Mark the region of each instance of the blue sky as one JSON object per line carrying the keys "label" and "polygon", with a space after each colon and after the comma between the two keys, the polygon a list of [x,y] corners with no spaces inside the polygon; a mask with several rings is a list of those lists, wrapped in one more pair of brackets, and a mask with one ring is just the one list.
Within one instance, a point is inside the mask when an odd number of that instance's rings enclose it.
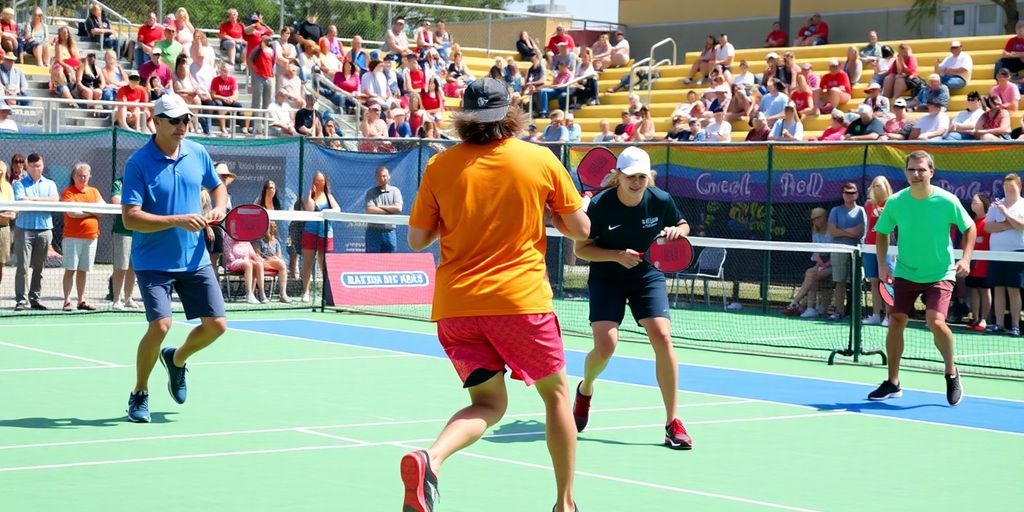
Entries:
{"label": "blue sky", "polygon": [[[618,21],[618,0],[555,0],[556,5],[564,5],[574,18],[603,21],[610,21],[614,22]],[[519,0],[509,5],[508,9],[513,10],[525,10],[528,5],[539,3],[547,3],[547,0]]]}

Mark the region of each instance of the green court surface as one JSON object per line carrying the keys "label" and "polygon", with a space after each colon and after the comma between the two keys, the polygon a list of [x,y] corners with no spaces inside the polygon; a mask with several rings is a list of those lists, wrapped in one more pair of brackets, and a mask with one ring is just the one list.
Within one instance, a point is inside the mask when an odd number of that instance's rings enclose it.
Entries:
{"label": "green court surface", "polygon": [[[190,362],[188,403],[175,405],[166,392],[166,374],[158,365],[150,379],[153,424],[128,424],[123,413],[134,380],[135,347],[146,326],[140,315],[75,315],[73,318],[4,319],[0,328],[0,510],[400,511],[402,498],[397,462],[405,451],[429,445],[451,413],[468,402],[448,361],[422,353],[438,343],[422,335],[408,338],[408,351],[367,347],[366,331],[384,340],[433,331],[433,324],[340,313],[231,313],[231,330]],[[863,414],[856,408],[810,407],[787,402],[745,398],[740,394],[680,391],[680,412],[696,447],[683,453],[660,446],[665,417],[658,391],[646,384],[598,381],[590,427],[579,436],[575,492],[581,511],[748,511],[748,510],[1019,510],[1024,501],[1024,428],[988,429],[941,421]],[[488,432],[486,438],[449,460],[440,473],[440,511],[550,511],[554,484],[543,436],[543,406],[533,390],[511,382],[508,416]],[[865,391],[884,378],[884,369],[680,348],[681,387],[696,369],[732,369],[745,375],[782,375],[808,387],[839,380],[842,385],[862,385]],[[962,407],[948,411],[940,394],[916,393],[934,402],[906,409],[935,408],[945,414],[975,414],[967,406],[971,400],[997,402],[1018,417],[1024,408],[1024,385],[1020,381],[968,377]],[[358,331],[365,338],[333,343],[312,337],[303,324],[327,326],[341,334],[353,325],[380,329]],[[923,391],[943,391],[942,376],[907,370],[903,386]],[[640,343],[621,343],[617,356],[652,359],[651,349]],[[295,327],[289,334],[271,334],[246,325],[263,325],[268,320]],[[176,321],[167,343],[180,344],[190,326]],[[567,338],[567,350],[588,350],[590,341],[585,338]]]}

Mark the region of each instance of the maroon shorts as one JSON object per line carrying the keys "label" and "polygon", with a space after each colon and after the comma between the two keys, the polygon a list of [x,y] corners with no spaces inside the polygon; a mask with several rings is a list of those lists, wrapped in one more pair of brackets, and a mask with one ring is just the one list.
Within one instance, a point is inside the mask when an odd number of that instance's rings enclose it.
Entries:
{"label": "maroon shorts", "polygon": [[301,248],[304,250],[309,250],[329,252],[333,252],[333,238],[320,237],[314,233],[307,232],[303,232],[301,240]]}
{"label": "maroon shorts", "polygon": [[465,387],[471,387],[482,383],[497,373],[503,373],[506,367],[512,370],[512,378],[524,381],[528,386],[536,381],[558,372],[565,366],[565,355],[558,320],[553,313],[513,315],[460,317],[440,319],[437,323],[438,336],[442,346],[450,359]]}
{"label": "maroon shorts", "polygon": [[931,283],[917,283],[900,278],[896,278],[893,283],[894,293],[894,303],[892,312],[898,314],[905,314],[912,317],[914,310],[914,305],[918,297],[922,296],[927,310],[932,310],[947,315],[954,285],[954,281],[942,281]]}

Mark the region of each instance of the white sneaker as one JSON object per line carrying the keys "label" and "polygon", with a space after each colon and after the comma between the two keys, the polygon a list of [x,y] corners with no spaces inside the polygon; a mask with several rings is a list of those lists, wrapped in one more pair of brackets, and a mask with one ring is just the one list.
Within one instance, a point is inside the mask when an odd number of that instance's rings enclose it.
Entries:
{"label": "white sneaker", "polygon": [[867,325],[877,325],[881,324],[882,320],[878,314],[872,314],[862,320],[862,324]]}
{"label": "white sneaker", "polygon": [[133,300],[129,298],[124,302],[124,306],[127,308],[133,309],[137,309],[141,306],[138,303]]}
{"label": "white sneaker", "polygon": [[695,85],[699,85],[698,86],[702,85],[703,81],[703,79],[698,79],[695,83]]}
{"label": "white sneaker", "polygon": [[268,298],[264,295],[259,300],[260,303],[263,304],[267,304],[270,302]]}
{"label": "white sneaker", "polygon": [[247,303],[250,304],[260,304],[260,301],[253,295],[248,295],[247,298]]}
{"label": "white sneaker", "polygon": [[843,317],[844,316],[836,312],[834,312],[829,316],[829,320],[834,321],[838,321],[842,319]]}
{"label": "white sneaker", "polygon": [[685,78],[682,80],[683,84],[688,85],[691,83],[691,79],[689,78]]}
{"label": "white sneaker", "polygon": [[881,326],[888,327],[889,323],[889,319],[887,315],[881,322]]}
{"label": "white sneaker", "polygon": [[802,318],[815,318],[819,316],[819,312],[813,307],[809,307],[799,316]]}
{"label": "white sneaker", "polygon": [[111,309],[114,311],[124,311],[125,308],[124,303],[120,302],[122,301],[112,302]]}
{"label": "white sneaker", "polygon": [[743,306],[740,303],[736,302],[730,302],[726,307],[727,310],[734,311],[742,310]]}
{"label": "white sneaker", "polygon": [[308,293],[304,293],[301,298],[301,301],[305,303],[311,302],[310,296]]}
{"label": "white sneaker", "polygon": [[280,302],[287,304],[291,303],[293,301],[292,300],[289,296],[285,295],[281,295],[279,298]]}

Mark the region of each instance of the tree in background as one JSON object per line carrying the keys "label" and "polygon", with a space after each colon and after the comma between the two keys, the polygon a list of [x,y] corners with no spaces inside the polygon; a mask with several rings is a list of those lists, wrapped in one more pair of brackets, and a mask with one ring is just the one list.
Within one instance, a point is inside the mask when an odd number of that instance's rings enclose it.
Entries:
{"label": "tree in background", "polygon": [[[940,8],[943,4],[943,0],[915,0],[913,5],[906,15],[904,19],[910,29],[916,33],[921,34],[921,23],[927,19],[932,20],[938,16]],[[990,0],[1004,10],[1005,18],[1004,30],[1007,34],[1011,34],[1015,32],[1015,26],[1019,18],[1019,12],[1016,0]]]}

